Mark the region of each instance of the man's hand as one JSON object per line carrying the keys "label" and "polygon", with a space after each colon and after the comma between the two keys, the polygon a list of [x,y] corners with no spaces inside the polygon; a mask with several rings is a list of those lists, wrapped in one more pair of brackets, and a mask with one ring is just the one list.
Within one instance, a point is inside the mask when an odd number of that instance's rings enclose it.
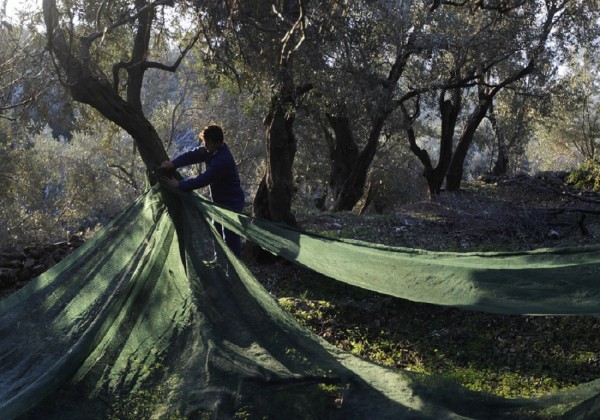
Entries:
{"label": "man's hand", "polygon": [[166,177],[162,176],[164,177],[161,177],[161,182],[173,188],[178,188],[179,184],[179,181],[174,178]]}
{"label": "man's hand", "polygon": [[167,160],[165,161],[163,161],[160,166],[161,169],[171,170],[175,169],[175,167],[171,161]]}

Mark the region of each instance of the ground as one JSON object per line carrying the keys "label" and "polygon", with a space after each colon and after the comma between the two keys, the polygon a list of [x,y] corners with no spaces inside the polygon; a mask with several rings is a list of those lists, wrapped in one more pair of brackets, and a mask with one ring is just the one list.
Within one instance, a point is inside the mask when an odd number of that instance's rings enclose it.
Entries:
{"label": "ground", "polygon": [[[540,395],[600,378],[600,321],[594,317],[544,317],[506,316],[464,311],[411,302],[361,290],[335,282],[284,261],[259,265],[246,258],[247,264],[256,276],[281,304],[317,334],[339,347],[382,364],[449,377],[470,388],[510,397]],[[435,200],[399,205],[392,213],[358,215],[352,212],[332,213],[315,211],[297,212],[298,221],[307,230],[334,237],[344,237],[391,245],[432,250],[467,251],[519,250],[574,245],[597,244],[600,239],[600,194],[569,189],[555,173],[537,177],[524,176],[488,183],[479,181],[467,183],[460,193],[443,193]],[[17,250],[0,250],[0,258],[5,254],[8,270],[35,269],[42,258],[51,266],[78,246],[77,240],[68,243]],[[6,296],[28,282],[23,272],[10,271],[16,278],[0,282],[0,297]],[[41,257],[31,262],[35,250]]]}
{"label": "ground", "polygon": [[[505,316],[464,311],[410,302],[344,286],[303,269],[282,261],[267,266],[248,262],[251,270],[280,303],[317,334],[339,347],[386,365],[450,377],[467,387],[509,397],[536,396],[600,378],[600,321],[594,317],[547,317]],[[518,250],[598,243],[600,236],[600,194],[578,192],[569,188],[554,173],[538,177],[523,176],[491,183],[471,182],[459,194],[442,193],[436,200],[400,205],[395,212],[386,215],[316,212],[300,213],[297,217],[304,229],[326,235],[429,250],[474,251]]]}

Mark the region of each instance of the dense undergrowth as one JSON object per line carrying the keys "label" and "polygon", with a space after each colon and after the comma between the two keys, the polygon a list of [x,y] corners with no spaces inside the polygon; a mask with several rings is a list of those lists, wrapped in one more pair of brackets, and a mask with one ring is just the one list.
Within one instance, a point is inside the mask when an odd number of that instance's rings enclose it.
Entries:
{"label": "dense undergrowth", "polygon": [[[324,339],[347,351],[385,365],[447,377],[471,389],[508,397],[539,396],[600,378],[600,321],[597,317],[511,316],[466,311],[392,298],[345,285],[285,262],[279,261],[270,265],[250,264],[250,268],[265,286],[298,320]],[[351,238],[387,244],[434,250],[468,251],[479,250],[513,250],[597,243],[600,233],[599,203],[593,194],[572,191],[556,180],[525,178],[495,184],[471,183],[461,194],[440,196],[438,200],[401,206],[392,214],[359,216],[352,213],[306,213],[298,216],[305,229],[330,236]]]}

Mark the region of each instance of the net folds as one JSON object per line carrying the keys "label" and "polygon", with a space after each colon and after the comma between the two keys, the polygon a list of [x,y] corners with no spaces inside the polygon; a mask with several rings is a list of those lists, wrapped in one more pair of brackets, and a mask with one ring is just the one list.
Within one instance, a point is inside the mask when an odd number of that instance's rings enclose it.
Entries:
{"label": "net folds", "polygon": [[285,312],[218,237],[211,221],[221,223],[277,255],[346,283],[401,298],[473,310],[522,314],[597,315],[600,307],[600,247],[509,253],[452,254],[377,245],[362,242],[334,240],[228,211],[194,194],[152,188],[72,255],[0,303],[0,418],[7,418],[260,418],[323,418],[358,419],[381,418],[600,418],[600,380],[541,398],[507,399],[470,391],[441,378],[380,366],[351,355],[331,345],[298,324],[289,313]]}

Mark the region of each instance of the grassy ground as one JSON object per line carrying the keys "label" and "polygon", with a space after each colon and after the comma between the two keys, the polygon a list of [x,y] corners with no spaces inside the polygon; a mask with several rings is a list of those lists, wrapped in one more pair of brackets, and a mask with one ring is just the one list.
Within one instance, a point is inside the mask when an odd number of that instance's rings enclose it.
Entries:
{"label": "grassy ground", "polygon": [[[507,316],[465,311],[406,301],[369,292],[341,284],[285,262],[280,261],[270,265],[249,264],[256,276],[298,320],[320,336],[343,349],[385,365],[448,377],[469,388],[508,397],[538,396],[600,378],[600,319],[593,317],[549,317]],[[594,196],[575,197],[562,187],[549,185],[546,180],[523,178],[500,185],[472,183],[460,195],[445,195],[435,202],[418,203],[402,206],[391,214],[361,216],[351,213],[299,213],[299,220],[305,229],[334,237],[345,237],[387,244],[435,250],[469,251],[478,250],[513,250],[597,243],[600,232],[599,216],[570,209],[600,210]]]}

